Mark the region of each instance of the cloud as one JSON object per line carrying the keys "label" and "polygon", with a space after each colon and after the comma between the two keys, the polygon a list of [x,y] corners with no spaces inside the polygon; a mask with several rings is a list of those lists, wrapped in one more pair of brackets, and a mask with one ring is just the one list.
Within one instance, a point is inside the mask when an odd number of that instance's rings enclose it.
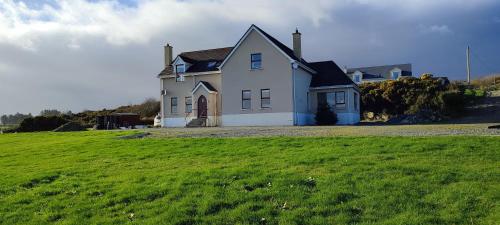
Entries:
{"label": "cloud", "polygon": [[[0,7],[0,41],[15,44],[26,49],[36,49],[38,41],[42,36],[59,35],[66,35],[71,39],[78,39],[88,37],[102,37],[109,43],[115,45],[125,45],[131,43],[145,44],[159,34],[180,31],[185,29],[183,25],[198,24],[205,24],[210,21],[227,21],[250,24],[254,23],[277,26],[300,23],[307,21],[318,27],[324,22],[332,21],[332,13],[342,11],[354,6],[361,6],[373,9],[389,9],[394,13],[405,14],[422,13],[430,9],[453,8],[459,6],[466,9],[492,4],[493,0],[478,0],[474,1],[458,0],[427,1],[417,0],[408,0],[404,1],[396,0],[338,0],[334,1],[324,0],[312,0],[305,3],[300,0],[290,0],[285,2],[277,0],[255,0],[251,1],[221,0],[210,1],[198,0],[187,1],[169,0],[147,0],[129,1],[125,4],[118,0],[100,1],[74,0],[53,0],[49,2],[39,1],[36,7],[30,7],[22,1],[4,0]],[[447,29],[442,27],[434,27],[433,29]]]}
{"label": "cloud", "polygon": [[203,1],[199,0],[189,1],[166,0],[162,1],[139,1],[137,6],[124,5],[117,1],[95,1],[91,2],[83,0],[54,0],[55,5],[45,4],[36,8],[30,8],[23,2],[17,2],[13,0],[5,0],[0,7],[0,32],[5,35],[0,36],[0,41],[18,45],[23,48],[34,50],[39,39],[44,36],[57,35],[65,35],[74,40],[87,37],[102,37],[111,45],[125,45],[131,43],[147,44],[152,37],[165,33],[179,31],[177,27],[187,26],[191,24],[202,24],[206,21],[229,21],[245,23],[254,23],[282,25],[291,21],[307,20],[318,26],[323,21],[329,21],[329,10],[332,6],[331,1],[314,1],[306,7],[299,1],[291,1],[287,4],[277,1],[258,0],[254,1],[231,1],[227,0],[211,1]]}
{"label": "cloud", "polygon": [[[453,34],[458,42],[460,35],[467,34],[467,41],[479,40],[493,56],[499,51],[496,26],[480,27],[470,21],[477,18],[490,21],[500,7],[500,2],[492,0],[406,0],[312,0],[305,2],[301,0],[136,0],[0,0],[0,113],[30,112],[36,113],[45,108],[55,108],[76,111],[87,109],[108,108],[124,104],[136,103],[147,97],[158,97],[159,82],[155,77],[163,66],[163,44],[170,41],[174,46],[174,53],[186,51],[231,46],[235,44],[250,24],[256,24],[287,45],[291,45],[291,33],[298,26],[303,35],[303,52],[308,61],[335,59],[339,65],[364,66],[392,63],[413,63],[416,75],[420,70],[433,71],[440,74],[461,73],[463,69],[463,58],[454,60],[453,56],[462,54],[462,46],[454,46],[439,36]],[[414,35],[418,33],[439,35]]]}
{"label": "cloud", "polygon": [[446,25],[433,25],[429,26],[419,25],[419,30],[423,33],[431,33],[446,34],[450,34],[454,32]]}

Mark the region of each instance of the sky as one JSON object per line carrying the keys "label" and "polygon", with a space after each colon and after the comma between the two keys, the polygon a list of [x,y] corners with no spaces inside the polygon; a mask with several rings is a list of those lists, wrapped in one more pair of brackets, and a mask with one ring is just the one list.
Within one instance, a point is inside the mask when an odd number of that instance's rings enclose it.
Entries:
{"label": "sky", "polygon": [[0,114],[11,114],[16,112],[37,114],[44,109],[70,110],[74,112],[111,108],[122,105],[138,103],[149,97],[160,98],[159,80],[155,77],[164,67],[163,46],[168,42],[174,47],[174,54],[187,51],[234,46],[251,24],[255,24],[285,44],[291,46],[293,32],[297,27],[302,34],[302,52],[307,61],[333,60],[340,66],[354,67],[406,63],[413,63],[413,74],[431,73],[455,79],[465,79],[465,48],[470,44],[472,51],[472,77],[500,72],[500,0],[307,0],[265,0],[75,0],[0,0]]}

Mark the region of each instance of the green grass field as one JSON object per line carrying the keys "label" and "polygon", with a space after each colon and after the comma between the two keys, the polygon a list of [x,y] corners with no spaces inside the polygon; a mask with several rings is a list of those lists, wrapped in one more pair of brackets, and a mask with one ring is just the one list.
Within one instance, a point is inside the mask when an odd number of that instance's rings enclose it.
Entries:
{"label": "green grass field", "polygon": [[0,134],[0,224],[188,224],[498,224],[500,217],[500,137],[309,137],[237,138],[154,138],[123,140],[115,138],[127,132],[92,132],[63,133]]}

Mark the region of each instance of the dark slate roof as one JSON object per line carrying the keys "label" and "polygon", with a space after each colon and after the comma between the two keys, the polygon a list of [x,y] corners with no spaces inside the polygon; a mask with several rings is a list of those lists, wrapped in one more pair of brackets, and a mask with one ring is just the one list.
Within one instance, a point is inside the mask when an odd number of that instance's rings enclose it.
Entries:
{"label": "dark slate roof", "polygon": [[348,74],[351,74],[358,70],[362,72],[363,74],[363,79],[374,79],[381,78],[390,77],[390,71],[395,68],[398,68],[402,70],[402,76],[412,76],[412,65],[410,64],[397,64],[393,65],[375,66],[370,67],[350,68],[347,71]]}
{"label": "dark slate roof", "polygon": [[295,56],[294,51],[287,46],[268,34],[257,26],[253,24],[252,26],[253,26],[257,29],[272,42],[286,54],[291,58],[297,61],[299,61],[305,65],[309,67],[309,65],[307,61],[302,58],[300,60]]}
{"label": "dark slate roof", "polygon": [[332,86],[335,85],[355,85],[355,83],[344,73],[342,69],[340,69],[336,63],[332,61],[324,61],[320,62],[313,62],[309,63],[310,67],[317,72],[317,74],[313,74],[311,83],[310,87]]}
{"label": "dark slate roof", "polygon": [[199,81],[195,86],[192,91],[194,91],[194,90],[200,83],[204,85],[208,90],[217,92],[217,91],[209,82],[205,81]]}
{"label": "dark slate roof", "polygon": [[[178,55],[184,61],[192,65],[186,70],[186,73],[195,72],[202,72],[217,71],[219,66],[231,51],[234,47],[224,47],[226,48],[221,48],[205,50],[196,51],[188,52],[184,52]],[[173,66],[169,66],[162,71],[159,75],[173,75]]]}

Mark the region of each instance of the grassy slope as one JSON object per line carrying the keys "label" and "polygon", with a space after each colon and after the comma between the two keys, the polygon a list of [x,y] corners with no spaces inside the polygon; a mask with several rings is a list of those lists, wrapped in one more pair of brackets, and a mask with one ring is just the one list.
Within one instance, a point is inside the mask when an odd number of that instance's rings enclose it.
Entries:
{"label": "grassy slope", "polygon": [[169,139],[122,140],[114,139],[122,132],[80,132],[59,134],[48,133],[0,135],[0,224],[42,224],[56,221],[61,224],[104,223],[173,224],[209,223],[218,224],[322,224],[371,223],[400,224],[492,224],[500,221],[500,137],[445,137],[423,138],[399,137],[283,138]]}

